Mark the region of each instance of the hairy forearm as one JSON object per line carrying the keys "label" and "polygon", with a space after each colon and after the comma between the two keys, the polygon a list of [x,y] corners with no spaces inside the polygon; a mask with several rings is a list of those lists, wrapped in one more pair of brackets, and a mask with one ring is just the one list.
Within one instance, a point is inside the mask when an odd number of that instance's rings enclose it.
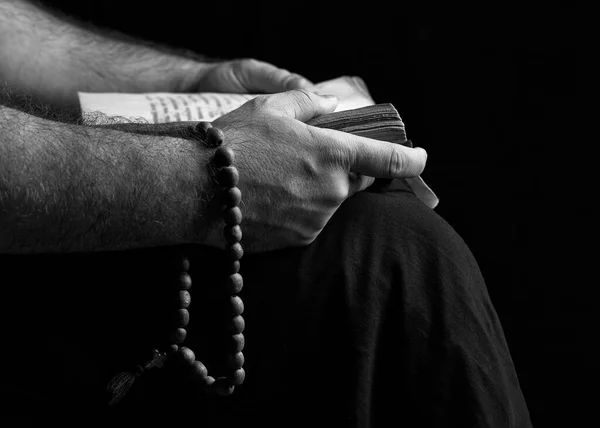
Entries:
{"label": "hairy forearm", "polygon": [[191,140],[161,136],[149,136],[95,127],[78,126],[46,120],[0,105],[0,253],[22,254],[114,250],[200,242],[205,233],[203,214],[207,197],[202,185],[208,182],[206,167],[208,156],[204,149]]}
{"label": "hairy forearm", "polygon": [[124,36],[95,31],[46,10],[25,0],[0,0],[0,81],[5,80],[10,87],[35,96],[40,101],[61,106],[74,106],[78,104],[76,91],[99,92],[149,92],[164,91],[175,92],[195,73],[200,73],[202,68],[197,61],[128,40]]}

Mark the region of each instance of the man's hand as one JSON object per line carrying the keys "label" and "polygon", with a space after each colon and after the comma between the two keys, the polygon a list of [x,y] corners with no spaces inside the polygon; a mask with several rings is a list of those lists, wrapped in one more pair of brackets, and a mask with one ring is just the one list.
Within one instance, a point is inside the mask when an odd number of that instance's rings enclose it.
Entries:
{"label": "man's hand", "polygon": [[58,106],[80,108],[76,91],[91,92],[197,92],[272,93],[295,89],[312,89],[312,84],[302,77],[261,61],[249,59],[216,62],[204,62],[200,59],[192,59],[164,48],[160,49],[136,43],[130,37],[85,25],[76,25],[58,12],[51,13],[36,3],[20,0],[0,0],[0,81],[5,81],[13,90],[28,94],[41,102]]}
{"label": "man's hand", "polygon": [[273,93],[296,89],[303,89],[310,90],[314,88],[313,84],[305,78],[299,75],[265,62],[253,59],[241,59],[214,63],[204,63],[198,64],[198,69],[190,71],[188,76],[183,75],[183,83],[180,88],[181,92],[213,92],[236,93]]}
{"label": "man's hand", "polygon": [[[249,252],[269,251],[292,246],[304,246],[313,242],[343,201],[372,184],[374,178],[416,177],[424,170],[427,156],[423,149],[415,149],[332,130],[313,127],[303,123],[316,116],[333,112],[337,104],[337,99],[317,95],[305,90],[295,90],[267,96],[260,96],[214,121],[214,126],[221,128],[225,135],[225,145],[231,145],[235,153],[235,164],[240,174],[239,188],[242,192],[244,247]],[[214,227],[204,244],[223,248],[220,228]]]}

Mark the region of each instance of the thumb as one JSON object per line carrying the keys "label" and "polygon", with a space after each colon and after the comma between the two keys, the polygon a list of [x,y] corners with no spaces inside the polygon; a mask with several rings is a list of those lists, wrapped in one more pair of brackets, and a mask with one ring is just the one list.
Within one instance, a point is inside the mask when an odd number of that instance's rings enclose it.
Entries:
{"label": "thumb", "polygon": [[337,106],[338,102],[337,96],[329,95],[320,95],[304,90],[292,90],[285,92],[279,93],[267,96],[265,100],[265,107],[275,114],[290,117],[305,122],[315,117],[325,114],[333,112]]}
{"label": "thumb", "polygon": [[245,88],[250,93],[272,93],[281,92],[294,89],[301,89],[314,90],[314,84],[302,76],[295,74],[266,62],[250,59],[241,62],[237,72],[239,73],[238,78]]}
{"label": "thumb", "polygon": [[350,145],[356,149],[351,150],[350,171],[376,178],[391,178],[414,177],[420,175],[424,169],[427,159],[427,154],[425,150],[421,148],[412,148],[392,143],[366,138],[359,137],[355,145]]}

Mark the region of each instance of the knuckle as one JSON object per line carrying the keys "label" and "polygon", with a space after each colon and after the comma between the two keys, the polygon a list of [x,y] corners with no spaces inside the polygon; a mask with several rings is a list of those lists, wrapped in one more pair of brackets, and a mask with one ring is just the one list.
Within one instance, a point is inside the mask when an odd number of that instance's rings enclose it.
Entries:
{"label": "knuckle", "polygon": [[351,182],[349,180],[347,185],[342,185],[338,186],[338,190],[337,197],[338,205],[342,203],[354,194],[358,188],[354,182],[354,184]]}
{"label": "knuckle", "polygon": [[248,78],[251,74],[257,72],[255,71],[261,67],[261,62],[257,60],[249,58],[242,58],[228,61],[230,68],[232,74],[238,79],[243,81]]}
{"label": "knuckle", "polygon": [[304,97],[308,99],[308,100],[312,100],[311,96],[311,92],[305,89],[296,89],[293,91]]}
{"label": "knuckle", "polygon": [[363,190],[364,182],[365,181],[364,177],[360,174],[354,173],[352,171],[349,175],[349,179],[348,196],[349,197],[358,192],[359,191]]}
{"label": "knuckle", "polygon": [[257,60],[252,58],[240,58],[242,59],[238,59],[232,60],[232,67],[233,67],[239,70],[246,68],[250,68],[258,66],[261,62]]}
{"label": "knuckle", "polygon": [[297,90],[293,90],[294,95],[299,103],[303,105],[311,105],[313,104],[313,100],[312,96],[310,92],[304,89],[295,89]]}
{"label": "knuckle", "polygon": [[254,58],[241,58],[240,61],[247,64],[248,65],[256,66],[257,65],[263,64],[263,62],[258,60]]}
{"label": "knuckle", "polygon": [[407,161],[406,157],[403,152],[399,151],[392,147],[391,152],[389,158],[388,171],[389,175],[395,175],[403,172],[407,165]]}
{"label": "knuckle", "polygon": [[247,64],[246,59],[237,59],[229,61],[229,62],[231,69],[235,74],[240,73],[246,68]]}
{"label": "knuckle", "polygon": [[352,183],[350,179],[343,180],[339,175],[336,176],[331,176],[326,180],[329,184],[327,195],[323,199],[323,205],[330,209],[336,208],[352,195]]}
{"label": "knuckle", "polygon": [[254,111],[256,111],[269,106],[269,99],[270,97],[267,95],[259,95],[245,103]]}

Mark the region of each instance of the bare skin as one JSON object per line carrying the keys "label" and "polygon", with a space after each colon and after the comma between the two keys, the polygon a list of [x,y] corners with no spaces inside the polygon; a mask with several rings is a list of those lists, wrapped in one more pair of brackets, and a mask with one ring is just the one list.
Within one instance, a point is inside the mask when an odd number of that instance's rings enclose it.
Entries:
{"label": "bare skin", "polygon": [[247,59],[213,62],[191,52],[174,52],[170,49],[131,38],[122,34],[85,26],[67,17],[58,15],[24,0],[0,0],[0,82],[4,79],[10,86],[12,91],[21,91],[44,103],[64,107],[78,107],[77,91],[94,92],[210,92],[251,93],[271,93],[294,89],[311,89],[313,84],[303,77],[262,61]]}
{"label": "bare skin", "polygon": [[243,197],[244,249],[254,252],[311,244],[344,200],[369,186],[375,178],[413,177],[421,173],[427,160],[425,151],[305,125],[308,119],[334,110],[338,100],[310,93],[310,81],[264,62],[249,60],[202,63],[93,33],[20,0],[0,0],[0,78],[14,91],[31,95],[31,104],[10,103],[19,97],[5,97],[0,115],[0,253],[34,253],[112,250],[192,243],[222,247],[222,239],[209,223],[205,202],[213,198],[205,166],[212,154],[188,139],[85,126],[60,122],[60,114],[43,116],[50,111],[39,108],[28,112],[26,107],[40,102],[61,107],[76,107],[76,91],[142,91],[215,90],[233,92],[280,92],[259,97],[213,122],[225,132],[226,143],[234,149]]}

